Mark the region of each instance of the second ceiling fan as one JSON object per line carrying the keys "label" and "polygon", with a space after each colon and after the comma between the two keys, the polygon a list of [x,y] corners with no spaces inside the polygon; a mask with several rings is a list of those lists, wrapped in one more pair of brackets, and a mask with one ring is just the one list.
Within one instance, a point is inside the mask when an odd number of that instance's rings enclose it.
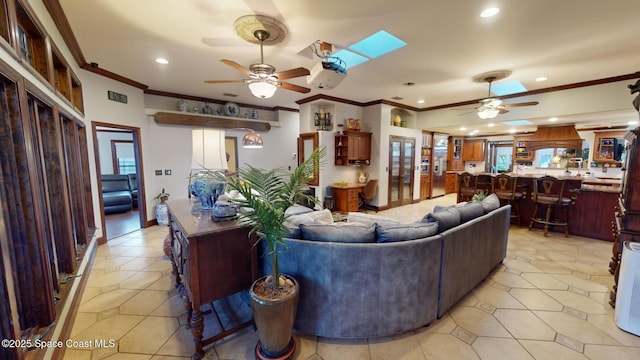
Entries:
{"label": "second ceiling fan", "polygon": [[[260,20],[249,24],[254,27],[257,23],[259,28],[253,31],[253,37],[260,43],[260,63],[250,65],[248,69],[234,61],[225,59],[219,60],[223,63],[230,66],[246,75],[249,78],[238,80],[205,80],[205,83],[214,84],[243,82],[248,84],[253,95],[260,98],[267,98],[272,97],[278,87],[302,93],[307,93],[311,90],[305,87],[281,81],[289,79],[310,75],[310,71],[306,68],[300,67],[279,72],[271,65],[265,63],[263,56],[263,44],[271,37],[268,27],[278,26],[273,30],[278,33],[278,37],[282,36],[286,31],[283,25],[276,20],[268,17],[266,22],[265,16],[251,15],[236,20],[236,24],[240,23],[242,26],[235,26],[246,29],[247,27],[245,18],[251,17],[251,20],[256,19]],[[266,25],[263,28],[258,25]]]}
{"label": "second ceiling fan", "polygon": [[480,100],[480,106],[476,108],[478,117],[482,119],[490,119],[494,118],[499,114],[503,114],[508,112],[507,108],[529,106],[539,105],[538,101],[525,102],[504,104],[502,100],[491,96],[491,86],[494,81],[504,79],[512,73],[506,70],[501,70],[482,74],[473,77],[473,80],[477,82],[487,82],[489,85],[487,98]]}

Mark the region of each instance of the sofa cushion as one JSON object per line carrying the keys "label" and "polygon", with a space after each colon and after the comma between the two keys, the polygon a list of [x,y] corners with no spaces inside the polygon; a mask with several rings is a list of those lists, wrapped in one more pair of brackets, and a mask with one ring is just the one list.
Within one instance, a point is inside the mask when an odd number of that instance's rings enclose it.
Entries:
{"label": "sofa cushion", "polygon": [[484,213],[484,208],[482,203],[478,201],[472,201],[474,202],[469,202],[459,206],[457,204],[456,207],[460,214],[461,222],[462,224],[470,220],[483,215]]}
{"label": "sofa cushion", "polygon": [[360,223],[368,225],[376,223],[379,225],[393,225],[400,224],[400,222],[390,218],[382,216],[376,215],[357,212],[349,212],[347,215],[347,222],[353,222]]}
{"label": "sofa cushion", "polygon": [[459,225],[461,222],[460,218],[460,214],[458,210],[454,205],[450,207],[446,207],[428,214],[422,219],[422,222],[438,222],[438,232],[440,233],[454,227]]}
{"label": "sofa cushion", "polygon": [[120,191],[125,191],[130,192],[129,180],[127,175],[111,174],[101,175],[102,188],[102,192],[104,193]]}
{"label": "sofa cushion", "polygon": [[424,222],[414,222],[416,223],[403,224],[378,225],[376,228],[376,238],[379,243],[404,241],[425,238],[437,234],[438,230],[438,223],[434,222],[422,223]]}
{"label": "sofa cushion", "polygon": [[285,210],[285,217],[291,216],[292,215],[296,215],[305,214],[311,212],[315,211],[314,210],[302,205],[298,204],[294,204]]}
{"label": "sofa cushion", "polygon": [[333,218],[330,211],[326,209],[319,211],[313,211],[313,210],[301,205],[295,205],[288,208],[285,212],[286,217],[285,218],[284,224],[289,230],[287,237],[297,239],[302,238],[299,226],[301,224],[329,224],[333,223]]}
{"label": "sofa cushion", "polygon": [[362,243],[375,242],[376,231],[375,233],[376,224],[366,225],[355,224],[347,222],[345,223],[323,224],[300,224],[301,235],[302,239],[309,240],[327,242],[358,243]]}
{"label": "sofa cushion", "polygon": [[490,194],[482,200],[482,205],[484,209],[485,214],[497,209],[500,207],[500,200],[497,196],[496,194]]}

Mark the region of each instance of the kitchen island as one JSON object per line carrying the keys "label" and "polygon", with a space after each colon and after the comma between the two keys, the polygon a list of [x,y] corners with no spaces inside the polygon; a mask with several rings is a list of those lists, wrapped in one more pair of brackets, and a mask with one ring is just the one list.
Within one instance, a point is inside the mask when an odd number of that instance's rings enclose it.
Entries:
{"label": "kitchen island", "polygon": [[[568,211],[569,233],[574,235],[609,241],[613,241],[612,225],[615,219],[615,211],[620,191],[621,180],[617,179],[601,179],[589,177],[573,176],[560,176],[556,178],[568,181],[565,187],[565,197],[575,197],[575,204],[571,205]],[[535,204],[531,197],[533,190],[533,180],[544,175],[542,174],[521,174],[509,173],[512,177],[517,177],[517,183],[518,191],[524,194],[520,204],[521,226],[528,226],[535,208]],[[491,177],[495,175],[490,173],[476,173],[479,177],[478,183],[490,181]],[[550,231],[559,232],[564,230],[560,227],[551,227]]]}

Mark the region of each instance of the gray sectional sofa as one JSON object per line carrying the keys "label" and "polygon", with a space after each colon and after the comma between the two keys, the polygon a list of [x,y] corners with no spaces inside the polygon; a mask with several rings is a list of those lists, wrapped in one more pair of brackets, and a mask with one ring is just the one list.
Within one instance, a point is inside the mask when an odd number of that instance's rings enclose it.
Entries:
{"label": "gray sectional sofa", "polygon": [[[376,242],[344,242],[286,238],[286,246],[280,258],[280,271],[296,278],[301,288],[298,309],[294,329],[299,332],[332,338],[361,338],[393,335],[421,327],[440,317],[479,283],[505,258],[511,207],[507,205],[467,219],[463,223],[444,226],[445,220],[441,221],[439,231],[430,236],[415,239],[415,227],[421,224],[410,224],[408,241],[378,242],[384,234],[379,230],[386,226],[388,236],[394,224],[376,219]],[[270,273],[269,257],[262,257],[263,272]],[[354,236],[353,228],[345,226],[342,230],[346,238]],[[304,230],[296,236],[313,237],[312,233]],[[423,221],[433,221],[429,214]],[[302,224],[301,229],[310,228]]]}

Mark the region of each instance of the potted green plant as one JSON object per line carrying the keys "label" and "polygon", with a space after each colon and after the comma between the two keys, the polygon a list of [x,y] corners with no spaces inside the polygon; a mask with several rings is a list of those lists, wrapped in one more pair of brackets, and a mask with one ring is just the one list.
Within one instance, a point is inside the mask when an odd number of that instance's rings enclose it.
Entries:
{"label": "potted green plant", "polygon": [[474,195],[473,194],[472,201],[482,201],[486,198],[487,194],[483,189],[479,189]]}
{"label": "potted green plant", "polygon": [[163,187],[162,190],[154,199],[156,200],[160,200],[160,203],[156,205],[155,209],[156,213],[156,220],[158,225],[165,226],[169,226],[168,211],[167,206],[165,202],[169,198],[170,194],[165,192]]}
{"label": "potted green plant", "polygon": [[280,247],[285,245],[283,238],[289,233],[284,223],[286,209],[301,201],[319,202],[314,196],[306,194],[307,182],[314,177],[315,170],[320,164],[320,160],[326,153],[326,147],[316,148],[310,156],[293,171],[282,168],[267,170],[247,165],[238,170],[236,176],[226,178],[227,190],[236,191],[242,196],[232,201],[241,209],[239,221],[251,227],[250,236],[255,233],[258,242],[263,241],[272,265],[272,273],[253,282],[249,292],[254,319],[258,331],[259,341],[256,347],[256,358],[288,358],[286,354],[293,354],[295,347],[292,331],[299,294],[299,286],[296,280],[288,275],[280,274],[278,266],[278,258],[280,254]]}

